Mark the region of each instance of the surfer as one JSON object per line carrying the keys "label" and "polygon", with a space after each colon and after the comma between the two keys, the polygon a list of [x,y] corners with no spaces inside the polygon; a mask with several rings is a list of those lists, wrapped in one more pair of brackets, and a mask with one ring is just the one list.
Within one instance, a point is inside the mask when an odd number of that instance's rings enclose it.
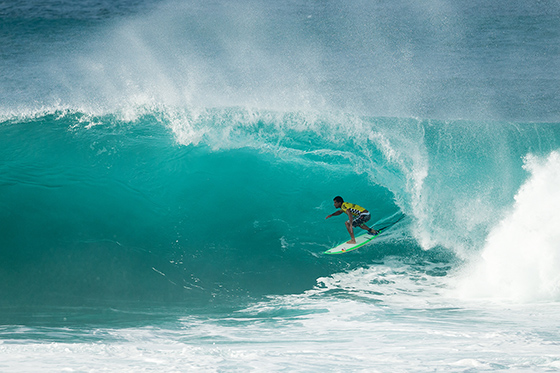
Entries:
{"label": "surfer", "polygon": [[351,240],[346,243],[352,244],[356,243],[355,236],[354,237],[353,227],[359,227],[363,229],[368,231],[368,233],[372,235],[376,235],[380,232],[372,228],[367,227],[365,223],[370,220],[371,214],[364,208],[358,205],[352,203],[344,202],[343,197],[338,196],[333,199],[335,208],[341,209],[329,215],[325,218],[327,219],[333,216],[338,216],[345,212],[348,216],[349,220],[345,222],[346,227],[351,238]]}

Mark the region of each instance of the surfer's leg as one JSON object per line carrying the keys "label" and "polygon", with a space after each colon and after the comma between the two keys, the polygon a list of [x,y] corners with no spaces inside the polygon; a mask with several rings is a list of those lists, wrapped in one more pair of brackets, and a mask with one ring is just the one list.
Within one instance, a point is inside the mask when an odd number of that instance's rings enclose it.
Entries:
{"label": "surfer's leg", "polygon": [[360,225],[361,226],[359,227],[363,229],[367,231],[368,231],[369,234],[373,235],[377,235],[379,232],[376,230],[372,228],[370,228],[364,224]]}
{"label": "surfer's leg", "polygon": [[366,222],[370,220],[371,216],[369,213],[364,213],[354,220],[353,224],[354,226],[358,226],[362,229],[366,230],[369,234],[376,235],[379,233],[378,231],[365,225]]}
{"label": "surfer's leg", "polygon": [[351,240],[346,243],[356,243],[354,234],[352,224],[351,225],[349,221],[347,221],[346,220],[345,225],[349,234],[351,238]]}

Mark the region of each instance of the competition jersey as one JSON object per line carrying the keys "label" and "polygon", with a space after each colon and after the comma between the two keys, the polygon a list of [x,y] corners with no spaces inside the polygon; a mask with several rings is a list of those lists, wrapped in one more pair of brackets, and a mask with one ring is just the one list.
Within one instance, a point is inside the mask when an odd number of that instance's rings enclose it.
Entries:
{"label": "competition jersey", "polygon": [[352,203],[344,202],[341,206],[342,211],[346,213],[348,209],[352,214],[353,216],[357,216],[366,211],[366,209],[358,205]]}

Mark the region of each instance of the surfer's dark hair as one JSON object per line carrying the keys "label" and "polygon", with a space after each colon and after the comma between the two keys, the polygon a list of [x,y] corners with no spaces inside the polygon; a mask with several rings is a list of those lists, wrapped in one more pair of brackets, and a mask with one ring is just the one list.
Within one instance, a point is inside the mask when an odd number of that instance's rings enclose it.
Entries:
{"label": "surfer's dark hair", "polygon": [[341,196],[337,196],[332,200],[339,203],[343,203],[344,201],[342,197]]}

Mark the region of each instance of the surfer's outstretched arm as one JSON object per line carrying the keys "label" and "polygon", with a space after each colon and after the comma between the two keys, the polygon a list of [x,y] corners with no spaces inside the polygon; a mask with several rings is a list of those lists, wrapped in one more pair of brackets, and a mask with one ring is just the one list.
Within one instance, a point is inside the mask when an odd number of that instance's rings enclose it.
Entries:
{"label": "surfer's outstretched arm", "polygon": [[344,212],[341,210],[339,210],[334,213],[329,215],[324,219],[327,219],[333,216],[337,216],[342,214]]}

